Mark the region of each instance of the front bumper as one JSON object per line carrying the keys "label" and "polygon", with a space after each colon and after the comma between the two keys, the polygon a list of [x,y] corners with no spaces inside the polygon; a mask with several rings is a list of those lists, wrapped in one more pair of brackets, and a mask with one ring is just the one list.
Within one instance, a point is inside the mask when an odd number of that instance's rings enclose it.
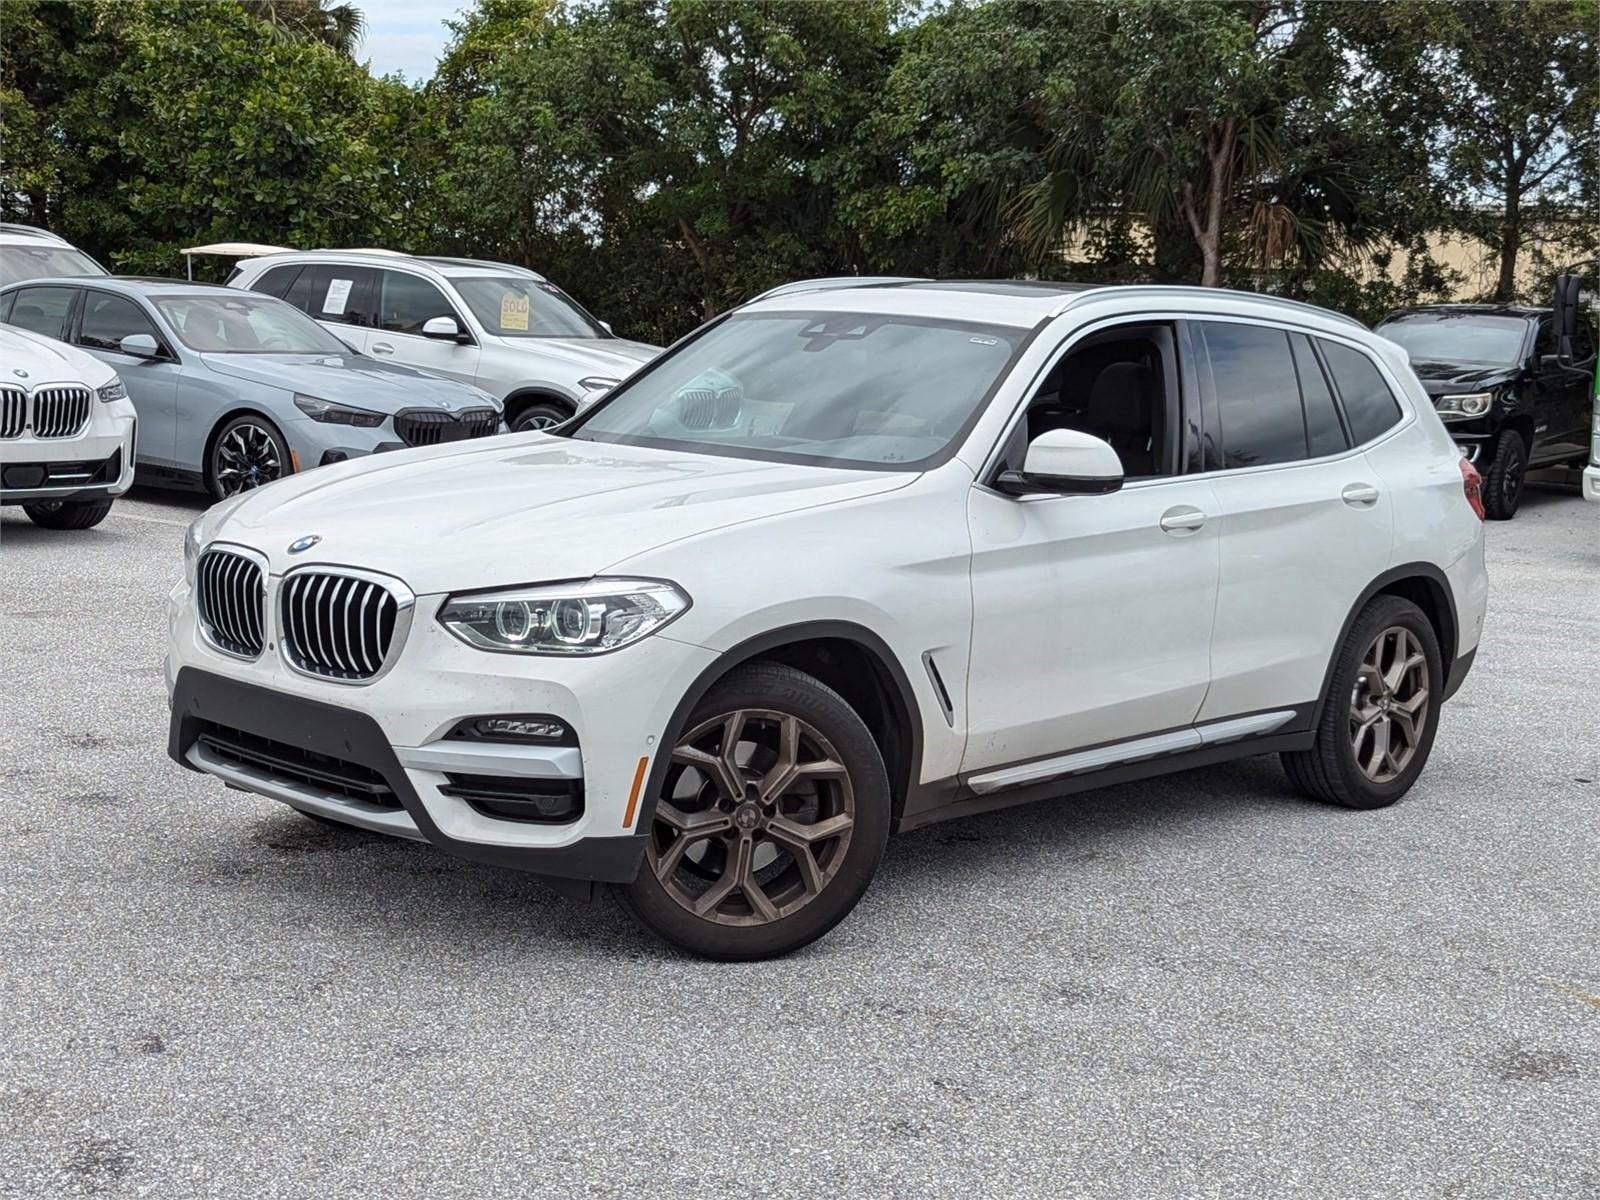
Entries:
{"label": "front bumper", "polygon": [[115,498],[127,492],[133,484],[136,448],[136,422],[130,408],[128,415],[99,414],[84,433],[72,438],[36,439],[30,436],[0,441],[0,504],[19,504],[43,501],[74,501]]}
{"label": "front bumper", "polygon": [[[179,584],[171,599],[167,676],[172,705],[168,753],[182,765],[306,811],[390,835],[426,841],[454,855],[561,879],[623,882],[635,878],[642,856],[650,800],[640,790],[679,700],[714,657],[713,652],[657,635],[623,651],[584,661],[487,653],[465,645],[433,620],[443,596],[418,597],[416,614],[391,669],[364,686],[344,684],[295,673],[272,645],[256,661],[235,660],[211,648],[200,635],[187,585]],[[504,819],[460,793],[463,773],[470,778],[517,777],[567,785],[581,795],[582,814],[561,824]],[[541,713],[561,719],[576,736],[576,746],[514,745],[465,741],[448,736],[463,717]],[[216,750],[217,729],[327,757],[358,781],[293,778]],[[383,803],[370,802],[365,787],[380,789]]]}
{"label": "front bumper", "polygon": [[1600,501],[1600,464],[1588,466],[1583,473],[1583,494],[1586,499],[1593,501]]}

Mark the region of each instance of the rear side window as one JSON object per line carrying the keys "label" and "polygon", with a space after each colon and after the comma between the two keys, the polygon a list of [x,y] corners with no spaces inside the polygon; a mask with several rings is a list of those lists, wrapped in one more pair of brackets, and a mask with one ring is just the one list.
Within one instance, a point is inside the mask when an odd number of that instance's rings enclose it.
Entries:
{"label": "rear side window", "polygon": [[1402,412],[1388,384],[1374,362],[1364,354],[1341,344],[1319,339],[1322,355],[1329,368],[1349,425],[1353,442],[1358,445],[1371,441],[1399,422]]}
{"label": "rear side window", "polygon": [[377,327],[390,332],[421,335],[425,322],[436,317],[450,317],[460,323],[453,308],[439,289],[427,280],[403,272],[383,270]]}
{"label": "rear side window", "polygon": [[126,297],[88,290],[85,295],[85,302],[76,344],[95,349],[120,352],[120,342],[125,337],[143,333],[156,339],[158,347],[163,342],[153,324],[140,308]]}
{"label": "rear side window", "polygon": [[369,268],[317,264],[306,266],[288,286],[283,298],[317,320],[361,326],[369,325],[376,271]]}
{"label": "rear side window", "polygon": [[1209,360],[1220,432],[1221,467],[1231,469],[1295,461],[1307,457],[1306,426],[1288,334],[1280,330],[1236,323],[1204,322],[1199,325]]}
{"label": "rear side window", "polygon": [[304,268],[300,263],[292,265],[275,267],[268,270],[251,286],[252,290],[283,299]]}
{"label": "rear side window", "polygon": [[1304,406],[1309,458],[1316,458],[1341,452],[1349,446],[1330,387],[1307,337],[1296,333],[1290,338]]}
{"label": "rear side window", "polygon": [[63,339],[66,319],[75,294],[75,289],[59,287],[31,287],[18,290],[10,315],[9,324],[50,338]]}

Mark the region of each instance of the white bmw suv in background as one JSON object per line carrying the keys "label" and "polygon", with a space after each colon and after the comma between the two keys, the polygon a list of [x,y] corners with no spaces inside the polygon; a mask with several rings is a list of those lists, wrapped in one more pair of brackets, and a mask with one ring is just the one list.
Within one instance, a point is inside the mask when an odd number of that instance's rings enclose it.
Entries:
{"label": "white bmw suv in background", "polygon": [[414,257],[380,250],[325,251],[278,254],[241,262],[227,283],[283,298],[321,322],[356,349],[382,359],[456,378],[484,389],[504,402],[506,424],[513,431],[554,427],[586,407],[660,351],[658,347],[618,338],[551,282],[523,267],[471,259]]}
{"label": "white bmw suv in background", "polygon": [[1277,752],[1300,792],[1355,809],[1394,803],[1424,770],[1443,708],[1472,665],[1487,602],[1479,487],[1399,349],[1349,320],[1303,305],[1211,289],[911,282],[898,285],[790,290],[713,320],[560,430],[351,461],[215,507],[191,527],[170,621],[171,754],[179,763],[315,816],[422,841],[475,860],[524,868],[584,893],[612,883],[646,925],[677,945],[714,958],[753,958],[790,951],[825,933],[862,898],[893,830],[1225,759]]}
{"label": "white bmw suv in background", "polygon": [[113,500],[131,488],[135,466],[136,420],[134,408],[116,371],[91,356],[57,341],[6,325],[0,325],[0,505],[20,505],[32,522],[50,529],[81,530],[99,524],[110,510]]}

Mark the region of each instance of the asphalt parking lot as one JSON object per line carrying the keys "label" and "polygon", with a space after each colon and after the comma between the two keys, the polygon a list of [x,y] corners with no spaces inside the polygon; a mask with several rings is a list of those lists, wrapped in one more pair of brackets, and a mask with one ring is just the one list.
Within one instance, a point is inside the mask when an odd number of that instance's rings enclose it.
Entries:
{"label": "asphalt parking lot", "polygon": [[176,767],[165,758],[164,605],[196,499],[140,489],[90,533],[45,532],[9,508],[0,520],[0,634],[6,697],[0,792],[6,806],[0,897],[0,1192],[6,1196],[1108,1196],[1600,1196],[1600,510],[1569,489],[1535,487],[1515,522],[1488,526],[1493,591],[1484,646],[1416,789],[1394,809],[1363,815],[1297,800],[1274,760],[1255,760],[927,829],[892,842],[880,877],[857,912],[826,941],[776,964],[710,965],[667,952],[608,902],[578,905],[515,873],[457,862],[422,846],[329,828]]}

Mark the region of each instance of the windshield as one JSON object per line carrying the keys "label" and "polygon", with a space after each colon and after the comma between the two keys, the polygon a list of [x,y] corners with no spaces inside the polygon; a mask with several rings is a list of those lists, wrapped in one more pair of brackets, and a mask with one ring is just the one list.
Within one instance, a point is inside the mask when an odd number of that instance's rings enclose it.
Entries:
{"label": "windshield", "polygon": [[507,277],[453,277],[451,281],[487,332],[496,336],[511,338],[604,338],[611,335],[555,285],[531,278],[511,276]]}
{"label": "windshield", "polygon": [[0,247],[0,286],[31,279],[53,277],[104,276],[108,273],[85,254],[73,248],[62,246],[22,245],[9,244]]}
{"label": "windshield", "polygon": [[270,297],[241,294],[224,296],[200,295],[157,298],[153,301],[187,347],[200,352],[247,353],[349,354],[349,347],[291,305]]}
{"label": "windshield", "polygon": [[1518,364],[1528,324],[1524,319],[1483,314],[1430,312],[1400,315],[1387,319],[1375,328],[1378,333],[1402,346],[1412,361],[1498,366]]}
{"label": "windshield", "polygon": [[885,469],[917,469],[929,463],[964,433],[1027,335],[1022,329],[872,314],[808,312],[738,315],[716,326],[627,384],[584,418],[573,434],[578,439],[663,447],[770,460]]}

